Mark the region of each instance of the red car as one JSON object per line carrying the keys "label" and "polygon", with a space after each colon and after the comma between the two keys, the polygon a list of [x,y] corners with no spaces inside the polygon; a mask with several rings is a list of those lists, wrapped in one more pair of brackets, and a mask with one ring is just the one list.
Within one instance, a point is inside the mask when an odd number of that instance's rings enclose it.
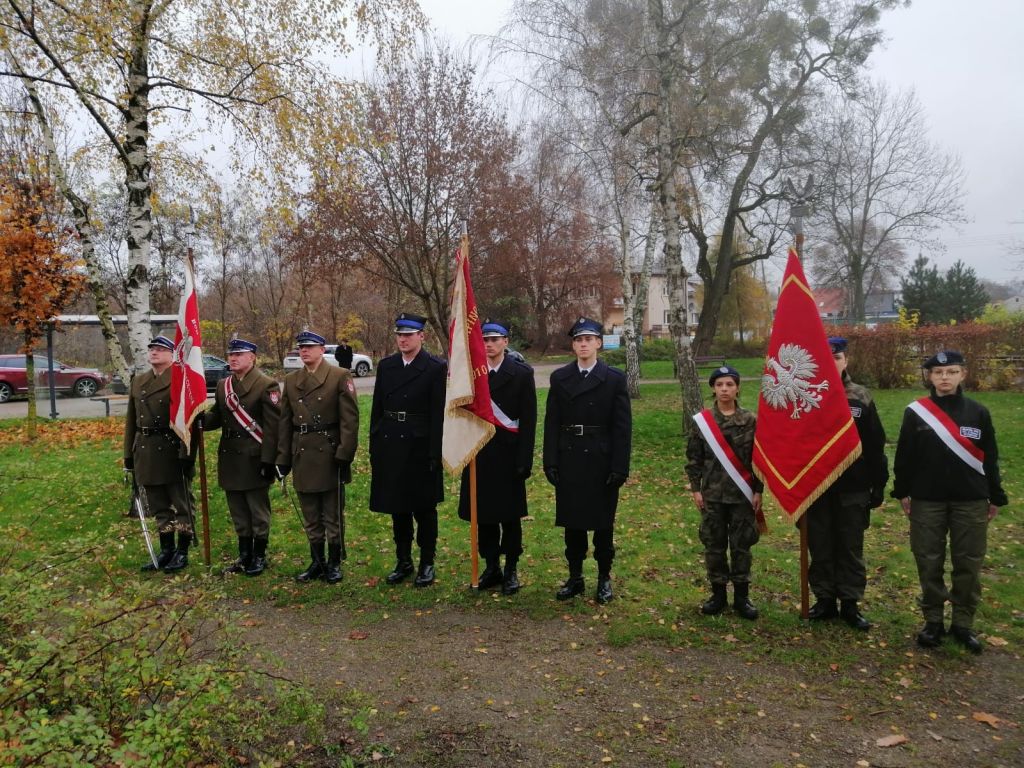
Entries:
{"label": "red car", "polygon": [[[90,397],[109,382],[109,377],[101,371],[93,369],[71,367],[54,360],[53,365],[56,391],[71,393],[74,397]],[[9,401],[13,396],[27,393],[26,359],[25,355],[0,355],[0,404]],[[41,356],[34,356],[34,365],[37,389],[46,389],[49,385],[48,360]]]}

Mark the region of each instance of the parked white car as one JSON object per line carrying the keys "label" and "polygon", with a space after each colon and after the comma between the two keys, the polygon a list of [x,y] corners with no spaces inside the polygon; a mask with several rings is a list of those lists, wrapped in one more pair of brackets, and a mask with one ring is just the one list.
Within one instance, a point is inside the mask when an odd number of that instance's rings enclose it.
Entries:
{"label": "parked white car", "polygon": [[[351,371],[354,376],[360,377],[368,375],[373,371],[372,359],[365,354],[354,353]],[[297,349],[293,349],[283,358],[283,368],[288,369],[297,369],[303,366]],[[325,361],[337,367],[338,363],[335,354],[337,344],[327,344],[325,348]]]}

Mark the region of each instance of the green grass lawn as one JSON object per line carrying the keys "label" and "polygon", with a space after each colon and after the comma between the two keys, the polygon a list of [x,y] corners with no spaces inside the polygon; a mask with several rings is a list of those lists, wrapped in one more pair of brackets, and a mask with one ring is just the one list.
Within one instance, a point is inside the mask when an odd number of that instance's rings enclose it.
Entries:
{"label": "green grass lawn", "polygon": [[[617,558],[614,571],[617,600],[597,611],[609,639],[616,644],[649,637],[668,644],[709,645],[749,653],[768,644],[779,653],[814,662],[823,646],[832,657],[845,653],[850,634],[799,622],[798,535],[769,501],[769,532],[755,548],[752,596],[762,613],[762,620],[747,624],[729,614],[712,619],[702,618],[696,610],[706,591],[697,515],[686,489],[679,391],[675,384],[647,384],[634,407],[634,446],[632,474],[622,493],[616,529]],[[348,552],[344,582],[336,588],[296,584],[291,577],[306,565],[308,546],[290,500],[275,486],[271,496],[275,514],[269,551],[272,568],[260,579],[224,578],[223,587],[229,596],[278,604],[335,605],[373,617],[401,607],[417,609],[445,603],[481,611],[521,611],[530,617],[547,618],[569,613],[587,615],[596,611],[592,600],[557,603],[552,595],[565,575],[561,530],[553,526],[553,495],[540,470],[539,447],[533,475],[528,483],[531,515],[524,524],[525,556],[521,563],[522,593],[508,600],[469,591],[469,527],[455,515],[459,479],[449,479],[440,517],[437,585],[427,590],[385,586],[382,576],[393,566],[390,518],[367,510],[369,465],[365,448],[370,399],[363,396],[360,446],[347,499]],[[0,548],[14,549],[14,563],[33,561],[66,542],[83,539],[96,541],[93,560],[77,564],[77,578],[94,583],[111,578],[136,579],[145,555],[138,522],[124,517],[130,496],[122,481],[119,440],[112,439],[69,446],[48,442],[29,447],[8,442],[0,446]],[[1024,556],[1020,506],[1024,455],[1024,394],[984,393],[975,396],[992,410],[1002,451],[1002,473],[1011,501],[991,525],[982,604],[976,624],[979,631],[1019,646],[1024,640],[1023,587],[1017,573]],[[908,524],[892,499],[874,513],[865,539],[869,579],[864,611],[878,626],[869,637],[857,636],[853,642],[903,648],[919,625],[916,572],[908,547]],[[235,554],[235,541],[222,494],[215,483],[216,434],[206,436],[210,486],[209,505],[215,579]],[[875,392],[892,450],[904,406],[920,393],[913,391]],[[206,578],[199,551],[195,551],[186,579]],[[589,597],[595,582],[594,564],[589,560],[585,570]],[[3,422],[0,433],[16,428],[18,422]]]}

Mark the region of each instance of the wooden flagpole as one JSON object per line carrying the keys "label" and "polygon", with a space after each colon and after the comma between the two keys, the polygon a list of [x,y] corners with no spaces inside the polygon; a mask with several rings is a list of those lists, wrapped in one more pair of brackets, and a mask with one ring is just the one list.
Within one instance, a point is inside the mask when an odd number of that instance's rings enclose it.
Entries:
{"label": "wooden flagpole", "polygon": [[808,548],[807,517],[807,511],[801,516],[799,522],[800,544],[800,577],[801,599],[801,618],[805,620],[809,619],[809,594],[808,571],[809,567]]}
{"label": "wooden flagpole", "polygon": [[475,457],[470,460],[469,468],[470,490],[470,532],[471,554],[471,588],[478,589],[478,572],[479,566],[478,543],[477,510],[477,485],[476,462]]}
{"label": "wooden flagpole", "polygon": [[199,467],[202,521],[203,529],[203,546],[204,562],[207,567],[211,567],[211,542],[208,500],[208,490],[205,451],[205,434],[202,428],[202,417],[200,413],[198,418],[194,424],[198,422],[199,434],[197,457]]}
{"label": "wooden flagpole", "polygon": [[[801,618],[807,621],[809,617],[809,565],[807,519],[806,509],[799,520],[800,542],[800,579],[801,601]],[[813,186],[813,176],[809,176],[803,192],[795,194],[796,199],[791,209],[791,213],[795,232],[795,242],[797,257],[802,260],[805,236],[803,230],[803,217],[809,213],[810,208],[808,204]],[[789,187],[795,193],[795,188],[790,180]]]}

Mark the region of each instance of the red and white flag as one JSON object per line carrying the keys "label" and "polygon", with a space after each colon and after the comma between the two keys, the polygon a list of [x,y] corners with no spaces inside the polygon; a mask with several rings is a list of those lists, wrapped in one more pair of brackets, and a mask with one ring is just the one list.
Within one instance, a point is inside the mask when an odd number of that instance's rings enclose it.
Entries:
{"label": "red and white flag", "polygon": [[191,447],[191,427],[194,419],[206,406],[206,387],[202,353],[202,343],[197,299],[193,272],[190,260],[185,258],[185,284],[180,303],[176,328],[174,357],[172,366],[171,403],[171,426],[184,443],[188,452]]}
{"label": "red and white flag", "polygon": [[460,248],[456,255],[456,274],[450,314],[448,377],[447,381],[442,446],[442,457],[445,467],[453,474],[459,473],[475,456],[494,435],[496,419],[492,407],[487,372],[487,364],[479,317],[470,279],[468,235],[463,234]]}
{"label": "red and white flag", "polygon": [[790,249],[760,385],[753,457],[754,470],[775,497],[791,521],[796,520],[861,454],[861,443],[851,415],[842,380],[835,365],[815,300],[807,282],[795,250]]}

